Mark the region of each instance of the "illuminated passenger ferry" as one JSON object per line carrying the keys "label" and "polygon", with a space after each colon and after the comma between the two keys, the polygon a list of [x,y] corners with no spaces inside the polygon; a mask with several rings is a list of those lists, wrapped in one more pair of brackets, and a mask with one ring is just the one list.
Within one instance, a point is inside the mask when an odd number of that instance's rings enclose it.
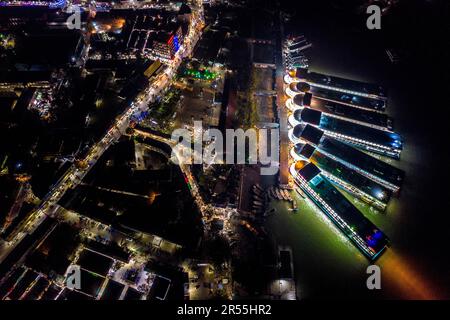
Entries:
{"label": "illuminated passenger ferry", "polygon": [[306,107],[319,111],[331,117],[340,119],[369,127],[380,130],[393,132],[393,120],[385,114],[356,108],[340,103],[319,99],[314,96],[309,92],[305,93],[299,93],[291,98],[292,101],[286,102],[291,104],[290,109],[298,109]]}
{"label": "illuminated passenger ferry", "polygon": [[355,196],[367,203],[381,210],[385,210],[392,194],[392,191],[386,187],[362,174],[357,171],[346,166],[338,161],[323,153],[309,143],[297,143],[291,151],[291,154],[295,161],[305,160],[310,162],[317,166],[325,177],[329,179],[329,181],[341,188],[351,193]]}
{"label": "illuminated passenger ferry", "polygon": [[[329,78],[335,79],[335,77],[324,75],[320,75],[323,79],[323,81],[319,81],[311,80],[310,77],[314,79],[319,78],[318,74],[309,72],[304,68],[299,68],[290,71],[284,76],[284,81],[288,84],[293,85],[288,89],[299,92],[294,88],[299,82],[302,87],[304,82],[309,85],[309,92],[319,99],[341,103],[356,108],[379,112],[383,112],[386,108],[386,104],[387,98],[384,89],[375,85],[361,83],[361,88],[366,86],[373,87],[370,92],[378,92],[377,88],[379,88],[379,94],[372,94],[359,92],[352,90],[348,90],[344,87],[338,88],[327,85]],[[367,91],[367,89],[361,89],[361,91]],[[347,80],[352,82],[354,80]]]}
{"label": "illuminated passenger ferry", "polygon": [[314,126],[324,131],[326,135],[334,138],[351,145],[372,152],[391,157],[399,160],[403,145],[401,137],[396,133],[377,129],[338,118],[327,115],[319,111],[309,108],[298,109],[294,113],[294,117],[297,121]]}
{"label": "illuminated passenger ferry", "polygon": [[387,91],[380,85],[353,80],[309,71],[307,68],[298,68],[289,72],[289,77],[293,80],[305,81],[312,86],[325,89],[336,91],[373,99],[387,99]]}
{"label": "illuminated passenger ferry", "polygon": [[404,178],[404,172],[401,170],[385,162],[375,158],[347,144],[325,135],[323,131],[312,125],[302,123],[297,125],[289,131],[290,140],[295,144],[301,142],[310,144],[323,154],[335,160],[382,185],[395,192],[399,191]]}
{"label": "illuminated passenger ferry", "polygon": [[335,188],[314,164],[303,161],[298,161],[289,168],[293,177],[298,185],[305,193],[326,215],[359,249],[365,255],[371,260],[374,260],[387,248],[389,241],[386,235],[373,224],[348,200]]}

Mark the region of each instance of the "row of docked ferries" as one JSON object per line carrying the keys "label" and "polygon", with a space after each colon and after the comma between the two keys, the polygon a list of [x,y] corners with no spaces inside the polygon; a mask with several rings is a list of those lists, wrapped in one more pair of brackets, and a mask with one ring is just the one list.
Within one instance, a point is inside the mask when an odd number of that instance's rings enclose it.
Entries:
{"label": "row of docked ferries", "polygon": [[290,173],[297,186],[296,190],[301,196],[310,198],[321,210],[370,260],[374,260],[385,250],[389,243],[388,237],[364,216],[338,189],[345,190],[374,208],[384,211],[391,197],[399,193],[404,177],[403,171],[373,156],[377,154],[399,160],[403,145],[402,137],[393,131],[393,121],[385,113],[387,98],[386,92],[381,86],[310,72],[303,67],[286,72],[285,78],[287,99],[286,106],[290,112],[288,119],[290,128],[289,137],[292,143],[291,157],[294,161],[290,168]]}

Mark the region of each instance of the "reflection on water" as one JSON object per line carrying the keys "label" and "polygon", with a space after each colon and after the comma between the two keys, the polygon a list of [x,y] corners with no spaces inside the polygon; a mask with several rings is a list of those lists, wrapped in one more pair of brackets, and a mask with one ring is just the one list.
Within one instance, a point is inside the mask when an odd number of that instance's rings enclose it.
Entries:
{"label": "reflection on water", "polygon": [[152,205],[154,202],[157,196],[161,195],[161,193],[156,192],[152,190],[149,193],[148,199],[149,199],[148,201],[149,205]]}
{"label": "reflection on water", "polygon": [[399,294],[405,299],[439,299],[439,297],[432,285],[424,273],[416,269],[414,264],[391,248],[385,252],[383,256],[376,262],[382,269],[382,278],[393,290],[397,290]]}
{"label": "reflection on water", "polygon": [[307,199],[301,199],[296,192],[290,193],[298,204],[299,209],[296,214],[289,210],[290,204],[279,201],[272,201],[271,206],[276,209],[276,213],[267,220],[267,225],[278,244],[291,246],[293,253],[294,265],[298,291],[301,292],[300,298],[328,298],[332,297],[349,298],[355,297],[371,299],[437,299],[442,298],[439,294],[439,288],[435,287],[433,280],[429,279],[426,272],[418,267],[413,261],[393,248],[387,249],[375,263],[381,268],[382,276],[382,290],[368,290],[366,286],[366,268],[370,263],[322,212]]}

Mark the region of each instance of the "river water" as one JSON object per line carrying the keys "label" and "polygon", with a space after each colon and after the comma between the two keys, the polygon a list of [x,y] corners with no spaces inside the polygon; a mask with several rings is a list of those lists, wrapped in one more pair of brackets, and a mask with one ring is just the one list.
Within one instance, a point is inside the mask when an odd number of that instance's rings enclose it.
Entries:
{"label": "river water", "polygon": [[[378,82],[389,89],[389,97],[387,113],[394,118],[395,130],[404,137],[405,145],[400,161],[391,162],[406,171],[406,178],[400,196],[391,201],[385,213],[374,213],[363,206],[356,204],[368,218],[388,235],[393,245],[375,262],[382,268],[382,290],[367,290],[366,285],[368,260],[317,210],[310,203],[298,197],[299,212],[295,214],[287,210],[288,205],[278,202],[272,204],[278,210],[266,223],[278,244],[291,246],[293,250],[295,270],[299,299],[328,298],[389,299],[450,299],[450,269],[447,245],[448,241],[450,194],[448,185],[449,171],[447,120],[445,116],[445,71],[442,41],[445,37],[439,9],[424,1],[414,1],[413,7],[404,7],[382,18],[382,31],[367,31],[363,17],[356,16],[345,8],[332,7],[329,1],[314,1],[306,3],[299,1],[296,5],[297,16],[286,27],[286,31],[305,35],[314,45],[306,53],[310,60],[311,70],[370,82]],[[391,65],[384,50],[393,46],[402,53],[401,65]]]}

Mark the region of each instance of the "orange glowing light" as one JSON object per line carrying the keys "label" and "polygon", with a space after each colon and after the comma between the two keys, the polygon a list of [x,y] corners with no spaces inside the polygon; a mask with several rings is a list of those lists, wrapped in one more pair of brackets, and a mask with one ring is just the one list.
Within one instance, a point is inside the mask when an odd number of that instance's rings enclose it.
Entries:
{"label": "orange glowing light", "polygon": [[295,164],[295,170],[297,171],[301,169],[305,166],[306,162],[304,161],[297,161]]}
{"label": "orange glowing light", "polygon": [[416,266],[412,263],[392,250],[388,250],[378,261],[382,269],[383,278],[385,278],[389,284],[393,286],[395,290],[399,292],[406,299],[411,299],[430,300],[439,299],[437,292],[438,291],[434,284],[430,282]]}

